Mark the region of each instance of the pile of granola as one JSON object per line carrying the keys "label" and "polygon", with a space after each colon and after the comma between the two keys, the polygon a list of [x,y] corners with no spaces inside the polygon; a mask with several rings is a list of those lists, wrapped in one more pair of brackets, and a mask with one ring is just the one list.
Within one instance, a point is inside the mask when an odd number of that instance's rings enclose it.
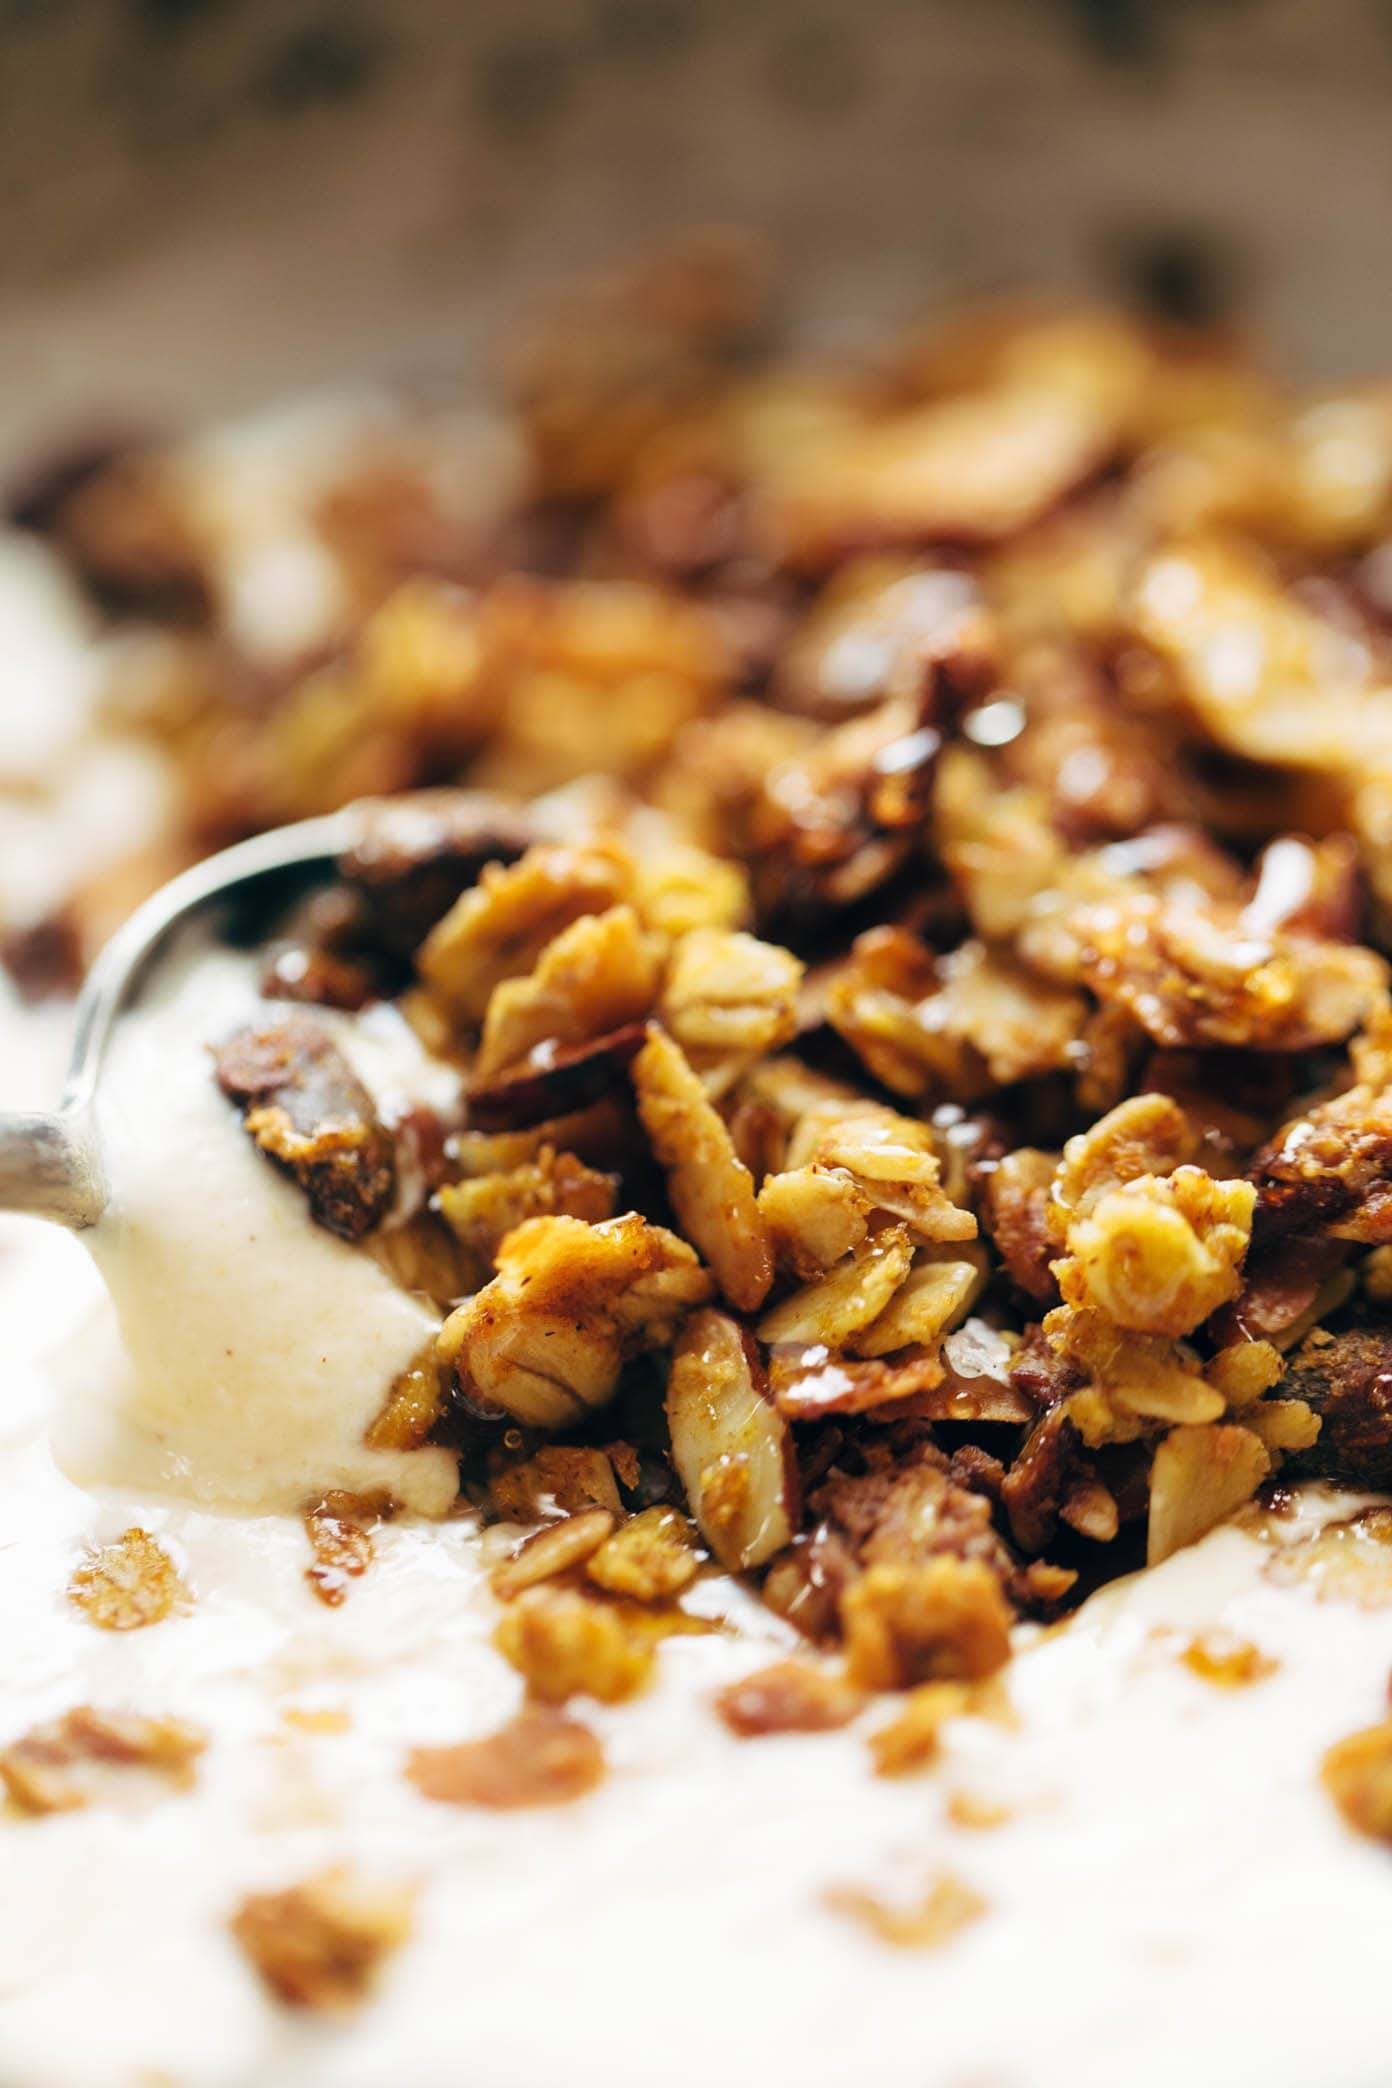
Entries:
{"label": "pile of granola", "polygon": [[[1087,310],[990,313],[833,368],[760,356],[757,272],[744,248],[717,242],[556,304],[514,348],[503,374],[512,476],[492,509],[460,515],[439,455],[403,432],[321,495],[311,527],[337,578],[338,623],[308,657],[249,660],[227,601],[227,541],[180,448],[113,446],[30,486],[21,507],[125,632],[108,699],[113,722],[161,749],[182,783],[176,856],[365,795],[380,797],[358,844],[267,961],[268,1017],[220,1046],[215,1075],[259,1148],[303,1190],[312,1216],[439,1307],[440,1334],[387,1397],[369,1441],[455,1448],[464,1499],[533,1535],[499,1568],[500,1645],[542,1703],[630,1694],[707,1563],[758,1579],[765,1601],[818,1645],[844,1647],[845,1678],[785,1671],[724,1707],[736,1731],[844,1723],[869,1690],[921,1692],[881,1749],[891,1770],[932,1753],[937,1727],[1006,1661],[1015,1617],[1049,1618],[1101,1581],[1192,1544],[1280,1473],[1392,1486],[1392,517],[1392,386],[1295,397],[1234,347]],[[336,1039],[339,1019],[385,999],[461,1074],[463,1106],[384,1122]],[[594,1764],[563,1723],[535,1711],[524,1764],[484,1754],[419,1764],[421,1787],[584,1788]],[[313,1506],[318,1585],[339,1601],[389,1502]],[[10,942],[15,964],[89,947],[110,891]]]}

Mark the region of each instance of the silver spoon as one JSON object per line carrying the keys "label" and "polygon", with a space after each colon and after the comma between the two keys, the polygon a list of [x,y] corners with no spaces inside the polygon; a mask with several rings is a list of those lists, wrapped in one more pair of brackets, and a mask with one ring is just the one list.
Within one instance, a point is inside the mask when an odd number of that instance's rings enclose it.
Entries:
{"label": "silver spoon", "polygon": [[348,810],[273,830],[232,847],[189,869],[153,894],[111,939],[92,967],[77,1003],[74,1041],[66,1085],[57,1111],[0,1113],[0,1209],[40,1216],[77,1231],[94,1226],[107,1204],[108,1192],[95,1133],[93,1106],[104,1054],[115,1020],[133,1000],[162,951],[195,916],[224,907],[288,872],[329,871],[363,831],[361,808]]}

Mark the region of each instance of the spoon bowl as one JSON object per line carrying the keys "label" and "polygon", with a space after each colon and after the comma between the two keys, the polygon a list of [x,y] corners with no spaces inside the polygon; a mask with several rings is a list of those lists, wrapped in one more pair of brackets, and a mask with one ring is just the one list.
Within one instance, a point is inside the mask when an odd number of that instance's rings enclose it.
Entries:
{"label": "spoon bowl", "polygon": [[0,1113],[0,1209],[41,1217],[80,1232],[96,1224],[106,1206],[109,1194],[95,1132],[93,1106],[106,1049],[115,1023],[135,999],[180,931],[201,915],[218,913],[247,922],[254,910],[262,921],[329,870],[361,833],[362,813],[353,808],[272,830],[235,845],[190,868],[154,893],[116,933],[93,965],[78,999],[69,1073],[56,1111]]}

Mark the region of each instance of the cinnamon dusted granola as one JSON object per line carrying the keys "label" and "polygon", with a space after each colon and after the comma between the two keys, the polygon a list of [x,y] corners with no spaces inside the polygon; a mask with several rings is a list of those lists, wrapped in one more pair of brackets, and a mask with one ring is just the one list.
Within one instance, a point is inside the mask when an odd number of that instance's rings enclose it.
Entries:
{"label": "cinnamon dusted granola", "polygon": [[368,1883],[345,1867],[335,1867],[283,1890],[247,1895],[230,1919],[231,1931],[241,1949],[274,1996],[289,2006],[332,2015],[349,2013],[367,1999],[386,1959],[407,1940],[411,1928],[414,1891],[405,1885]]}

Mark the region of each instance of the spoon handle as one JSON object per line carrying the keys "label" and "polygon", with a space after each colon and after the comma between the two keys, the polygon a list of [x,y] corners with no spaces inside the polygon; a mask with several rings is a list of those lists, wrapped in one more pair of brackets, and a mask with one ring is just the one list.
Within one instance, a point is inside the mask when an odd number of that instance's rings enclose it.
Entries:
{"label": "spoon handle", "polygon": [[0,1209],[46,1218],[77,1231],[96,1223],[106,1202],[106,1189],[97,1162],[85,1110],[66,1110],[56,1113],[0,1113]]}

